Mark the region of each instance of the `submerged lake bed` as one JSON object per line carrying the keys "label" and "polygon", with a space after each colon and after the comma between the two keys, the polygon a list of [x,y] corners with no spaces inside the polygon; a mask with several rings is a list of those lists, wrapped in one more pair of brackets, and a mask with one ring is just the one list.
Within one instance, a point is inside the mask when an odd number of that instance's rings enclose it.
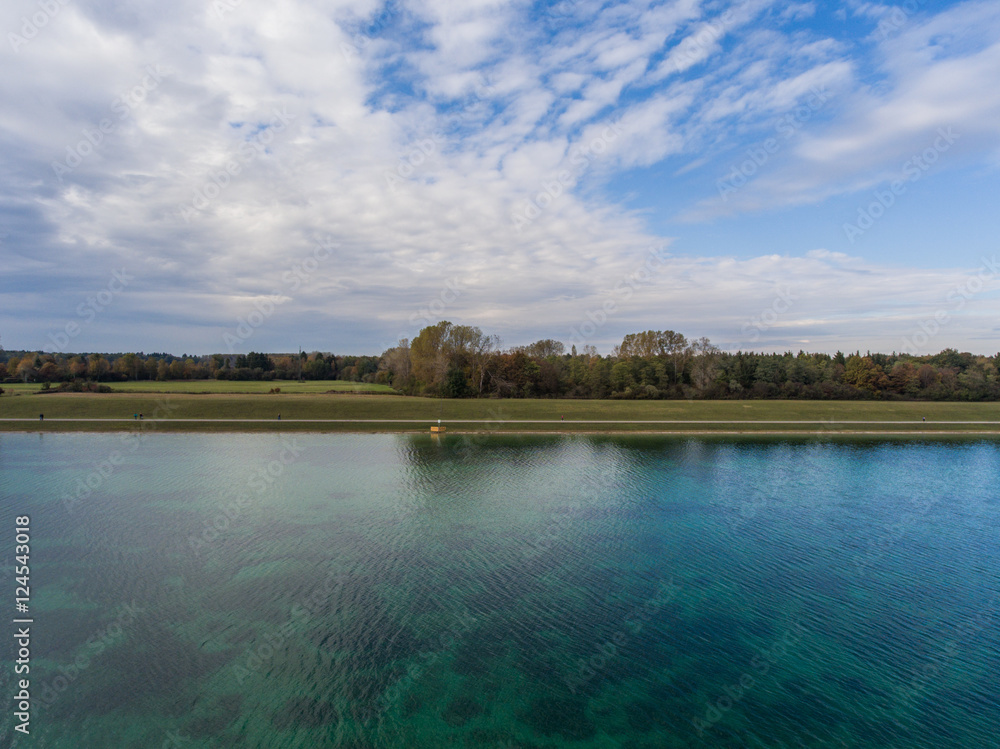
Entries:
{"label": "submerged lake bed", "polygon": [[[0,434],[1,519],[13,530],[15,516],[31,517],[32,742],[45,747],[442,747],[958,747],[995,745],[1000,715],[1000,490],[1000,440],[616,436],[265,434]],[[14,565],[12,533],[0,557]]]}

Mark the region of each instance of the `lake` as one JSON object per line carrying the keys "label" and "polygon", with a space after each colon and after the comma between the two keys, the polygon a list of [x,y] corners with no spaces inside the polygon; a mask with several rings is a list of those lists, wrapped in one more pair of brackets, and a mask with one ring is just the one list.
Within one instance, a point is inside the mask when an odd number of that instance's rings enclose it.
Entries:
{"label": "lake", "polygon": [[[31,737],[19,745],[42,747],[628,747],[997,747],[1000,721],[1000,441],[626,437],[205,434],[0,434],[0,469],[6,596],[13,612],[14,517],[31,516]],[[4,649],[4,705],[12,704],[12,644]],[[10,709],[5,709],[0,745],[10,746]]]}

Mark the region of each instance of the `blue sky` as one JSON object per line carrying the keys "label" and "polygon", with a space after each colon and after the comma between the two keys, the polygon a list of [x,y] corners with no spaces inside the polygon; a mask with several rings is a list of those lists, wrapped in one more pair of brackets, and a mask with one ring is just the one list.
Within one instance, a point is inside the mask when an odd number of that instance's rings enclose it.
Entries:
{"label": "blue sky", "polygon": [[7,349],[209,352],[316,350],[376,354],[438,319],[478,325],[511,346],[551,337],[608,352],[627,333],[652,328],[708,337],[723,349],[937,351],[947,346],[989,354],[998,351],[1000,188],[1000,3],[906,3],[648,2],[353,1],[180,0],[167,6],[116,0],[13,0],[0,8],[0,290],[0,341]]}

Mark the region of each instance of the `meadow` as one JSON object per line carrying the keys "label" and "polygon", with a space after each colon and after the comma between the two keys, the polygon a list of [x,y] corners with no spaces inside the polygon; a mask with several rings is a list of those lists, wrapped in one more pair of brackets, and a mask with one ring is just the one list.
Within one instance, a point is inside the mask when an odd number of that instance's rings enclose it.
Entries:
{"label": "meadow", "polygon": [[[181,380],[159,381],[151,380],[108,383],[114,393],[243,394],[267,394],[274,388],[280,388],[281,393],[322,393],[333,392],[391,394],[395,392],[391,387],[385,385],[333,380],[298,381],[294,380],[268,381],[235,381],[210,379],[212,380]],[[39,393],[42,389],[38,383],[14,383],[1,385],[4,390],[12,393],[23,394]]]}
{"label": "meadow", "polygon": [[[204,383],[149,383],[165,392],[122,391],[104,394],[72,393],[39,393],[37,386],[8,388],[0,400],[0,430],[109,431],[136,428],[134,414],[143,413],[144,428],[178,431],[248,431],[277,430],[342,431],[425,431],[440,418],[450,431],[532,431],[587,432],[610,431],[701,432],[820,432],[957,432],[1000,433],[1000,403],[765,400],[750,401],[493,399],[441,399],[382,394],[360,394],[349,391],[329,393],[331,382],[281,383],[223,383],[228,386],[257,386],[263,390],[236,392],[196,392]],[[267,394],[269,387],[282,387],[279,394]],[[205,387],[224,384],[207,380]],[[36,419],[41,412],[47,417],[43,423]]]}

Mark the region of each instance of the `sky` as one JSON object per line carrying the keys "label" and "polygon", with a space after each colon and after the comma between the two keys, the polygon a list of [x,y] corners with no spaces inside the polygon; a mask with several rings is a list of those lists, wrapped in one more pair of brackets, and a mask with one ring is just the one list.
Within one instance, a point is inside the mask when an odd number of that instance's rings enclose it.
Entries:
{"label": "sky", "polygon": [[947,347],[993,355],[1000,347],[1000,2],[802,2],[402,0],[182,0],[156,4],[127,0],[6,0],[0,9],[0,341],[5,349],[193,354],[308,351],[375,355],[437,320],[479,326],[509,347],[547,337],[606,353],[629,332],[669,329],[709,339],[723,350],[937,352]]}

